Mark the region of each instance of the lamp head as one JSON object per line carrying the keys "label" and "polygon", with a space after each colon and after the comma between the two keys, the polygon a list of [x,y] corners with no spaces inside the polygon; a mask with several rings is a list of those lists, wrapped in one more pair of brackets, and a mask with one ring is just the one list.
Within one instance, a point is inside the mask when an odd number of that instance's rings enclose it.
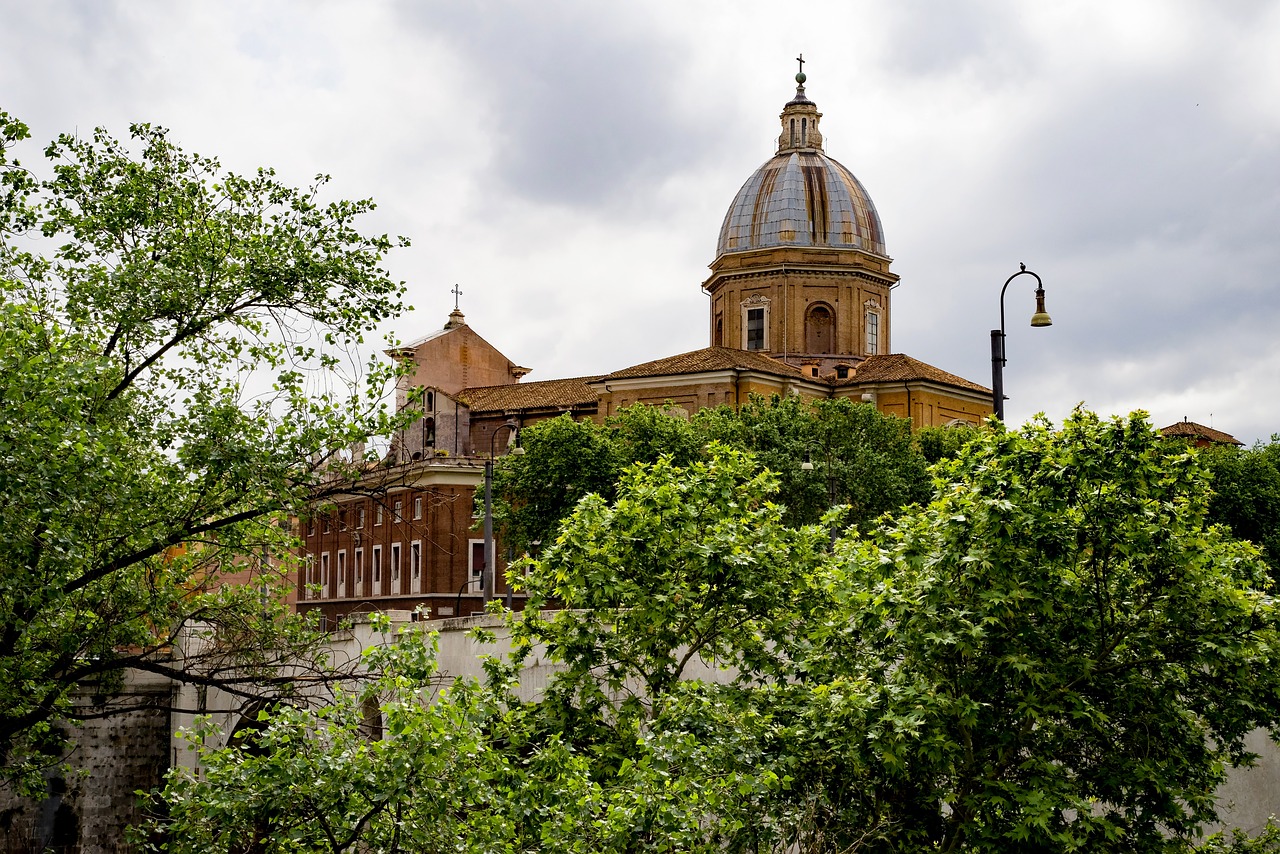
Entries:
{"label": "lamp head", "polygon": [[510,430],[508,441],[508,453],[517,456],[524,455],[525,451],[520,442],[519,431],[519,424],[514,419],[510,419],[501,426]]}
{"label": "lamp head", "polygon": [[1043,286],[1036,289],[1036,310],[1031,319],[1030,324],[1033,327],[1046,327],[1052,325],[1052,321],[1050,316],[1045,309],[1044,299],[1045,299]]}

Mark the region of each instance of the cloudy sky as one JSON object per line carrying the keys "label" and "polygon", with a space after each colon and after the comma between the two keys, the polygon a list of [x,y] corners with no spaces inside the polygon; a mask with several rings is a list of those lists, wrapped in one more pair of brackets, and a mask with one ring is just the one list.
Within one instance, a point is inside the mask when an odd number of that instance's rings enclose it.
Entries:
{"label": "cloudy sky", "polygon": [[242,171],[269,164],[295,184],[326,171],[339,195],[375,198],[381,207],[367,229],[407,235],[414,245],[389,259],[416,309],[387,330],[408,340],[444,324],[457,282],[470,325],[539,379],[599,373],[708,344],[704,282],[723,214],[741,184],[773,151],[778,112],[794,92],[795,55],[805,53],[808,93],[822,111],[828,152],[858,175],[879,209],[901,284],[894,296],[892,348],[989,385],[989,329],[998,324],[1000,287],[1021,261],[1043,277],[1054,327],[1031,330],[1032,287],[1023,276],[1008,291],[1007,418],[1020,422],[1041,409],[1057,420],[1079,402],[1106,413],[1145,408],[1159,426],[1187,417],[1253,442],[1280,429],[1280,1],[1267,2],[920,0],[769,3],[743,0],[490,2],[50,0],[0,0],[0,107],[28,122],[38,140],[102,125],[122,135],[133,120],[162,124],[185,146]]}

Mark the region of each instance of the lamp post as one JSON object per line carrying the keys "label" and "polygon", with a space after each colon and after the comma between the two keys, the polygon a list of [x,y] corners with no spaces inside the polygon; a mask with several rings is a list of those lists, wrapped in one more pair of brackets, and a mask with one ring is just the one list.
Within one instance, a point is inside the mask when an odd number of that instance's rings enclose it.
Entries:
{"label": "lamp post", "polygon": [[1010,283],[1016,278],[1022,275],[1032,276],[1037,284],[1036,293],[1036,309],[1030,321],[1031,327],[1044,327],[1052,325],[1052,320],[1045,309],[1044,300],[1045,293],[1040,277],[1035,273],[1026,269],[1026,265],[1020,262],[1020,270],[1007,279],[1001,291],[1000,300],[1000,328],[991,330],[993,414],[1000,420],[1004,420],[1003,368],[1006,363],[1005,352],[1005,318],[1004,297]]}
{"label": "lamp post", "polygon": [[[826,480],[828,501],[827,510],[832,509],[836,503],[836,483],[832,471],[831,455],[829,449],[824,454],[824,475]],[[800,466],[800,470],[804,472],[812,472],[816,468],[812,460],[812,452],[806,450],[806,455]],[[837,536],[837,529],[833,526],[830,533],[831,545],[834,546]]]}
{"label": "lamp post", "polygon": [[[490,453],[485,463],[484,510],[484,566],[481,584],[485,605],[495,597],[496,573],[493,531],[492,498],[493,465],[496,452],[495,442],[500,430],[505,428],[510,429],[514,440],[518,429],[518,425],[513,418],[495,428],[490,439]],[[518,455],[524,452],[518,445],[512,452]]]}

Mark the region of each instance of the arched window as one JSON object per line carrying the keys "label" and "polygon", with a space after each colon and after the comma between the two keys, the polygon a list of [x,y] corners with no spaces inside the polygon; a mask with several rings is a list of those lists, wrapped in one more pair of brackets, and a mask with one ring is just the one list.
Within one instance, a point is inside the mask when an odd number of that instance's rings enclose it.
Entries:
{"label": "arched window", "polygon": [[835,352],[835,328],[834,315],[830,308],[823,304],[816,304],[808,310],[805,320],[805,332],[806,354],[829,354]]}
{"label": "arched window", "polygon": [[719,347],[724,346],[723,333],[723,314],[716,314],[715,325],[713,336],[713,346]]}

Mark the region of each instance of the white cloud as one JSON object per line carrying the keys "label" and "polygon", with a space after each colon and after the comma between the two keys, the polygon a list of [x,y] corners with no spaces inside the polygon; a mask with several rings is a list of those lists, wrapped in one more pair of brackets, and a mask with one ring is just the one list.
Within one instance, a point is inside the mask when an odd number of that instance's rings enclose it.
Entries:
{"label": "white cloud", "polygon": [[328,171],[338,193],[380,201],[372,229],[410,235],[415,245],[390,261],[419,308],[394,329],[408,339],[442,323],[459,282],[468,318],[482,334],[541,378],[600,372],[706,344],[706,300],[699,292],[724,210],[743,180],[772,153],[777,113],[792,92],[793,57],[804,51],[809,93],[823,111],[829,152],[859,175],[879,207],[902,286],[895,294],[894,347],[983,383],[990,381],[988,330],[998,321],[998,288],[1021,260],[1044,277],[1056,326],[1037,332],[1024,327],[1030,291],[1010,290],[1009,415],[1021,419],[1042,408],[1059,418],[1081,399],[1110,412],[1144,406],[1162,423],[1188,416],[1251,441],[1280,429],[1280,300],[1277,296],[1280,206],[1280,5],[1263,1],[1210,6],[1185,0],[1024,4],[1003,0],[800,3],[657,0],[647,4],[379,2],[51,2],[10,5],[0,37],[0,106],[30,122],[38,139],[104,123],[120,135],[136,119],[167,125],[184,145],[242,169],[271,164],[296,183]]}

